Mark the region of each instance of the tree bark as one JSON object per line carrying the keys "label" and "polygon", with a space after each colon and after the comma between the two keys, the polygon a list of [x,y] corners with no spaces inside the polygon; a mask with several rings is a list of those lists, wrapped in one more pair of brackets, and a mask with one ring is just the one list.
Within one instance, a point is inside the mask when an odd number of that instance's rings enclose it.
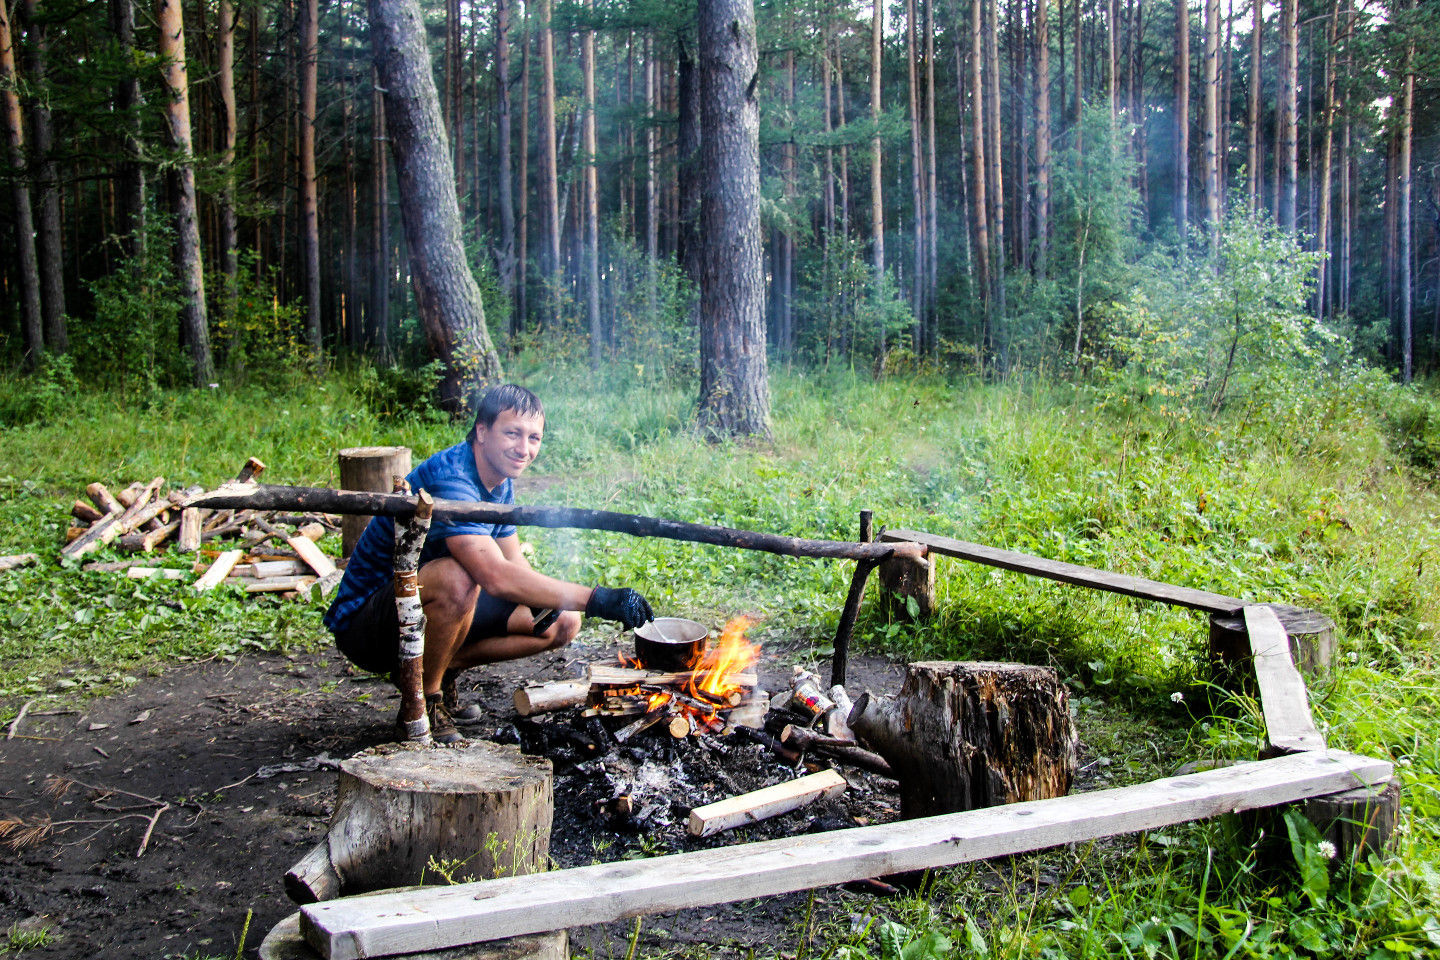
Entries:
{"label": "tree bark", "polygon": [[1189,77],[1190,67],[1189,44],[1189,12],[1187,0],[1174,0],[1175,26],[1174,107],[1175,114],[1174,129],[1174,215],[1177,237],[1184,248],[1188,227],[1189,149]]}
{"label": "tree bark", "polygon": [[1002,146],[1003,142],[998,43],[998,7],[995,0],[986,0],[985,59],[986,63],[987,119],[990,130],[987,157],[990,167],[989,184],[992,198],[994,306],[994,318],[997,325],[1004,326],[1006,314],[1006,291],[1005,202]]}
{"label": "tree bark", "polygon": [[[877,128],[871,142],[871,201],[872,257],[874,283],[877,295],[881,287],[885,271],[882,142],[878,128],[881,117],[883,4],[881,0],[873,0],[871,44],[871,119]],[[882,355],[884,350],[884,333],[882,329],[880,342]]]}
{"label": "tree bark", "polygon": [[1279,105],[1281,154],[1280,161],[1280,182],[1277,220],[1282,229],[1294,234],[1297,224],[1298,154],[1298,0],[1281,0],[1281,27],[1280,101]]}
{"label": "tree bark", "polygon": [[141,162],[140,123],[141,90],[139,80],[130,64],[135,62],[133,0],[110,0],[110,23],[120,54],[127,66],[124,74],[117,83],[114,96],[115,111],[121,118],[124,132],[122,136],[122,159],[118,165],[119,194],[117,204],[116,231],[120,238],[122,251],[127,258],[138,257],[144,250],[143,238],[145,225],[145,168]]}
{"label": "tree bark", "polygon": [[1399,162],[1399,278],[1401,309],[1402,382],[1409,383],[1413,377],[1413,285],[1412,172],[1415,72],[1415,41],[1412,37],[1406,40],[1402,70],[1400,151]]}
{"label": "tree bark", "polygon": [[1218,253],[1222,210],[1221,185],[1219,171],[1219,77],[1220,0],[1205,0],[1205,39],[1203,69],[1204,95],[1204,173],[1207,232],[1211,254]]}
{"label": "tree bark", "polygon": [[520,110],[519,158],[520,164],[518,178],[519,205],[517,231],[517,307],[511,323],[512,339],[523,333],[528,319],[528,289],[527,280],[529,257],[529,213],[530,209],[529,162],[531,34],[528,5],[523,14]]}
{"label": "tree bark", "polygon": [[[705,137],[700,100],[701,85],[696,76],[696,62],[687,45],[682,32],[676,39],[679,46],[675,94],[678,98],[678,137],[674,199],[673,227],[677,257],[690,280],[698,285],[702,276],[704,259],[707,255],[701,233],[702,171],[701,153]],[[659,65],[657,61],[657,90]]]}
{"label": "tree bark", "polygon": [[372,236],[369,310],[367,314],[370,330],[367,338],[375,357],[383,368],[393,364],[389,338],[390,263],[390,237],[388,143],[384,101],[378,80],[378,72],[373,72],[372,195]]}
{"label": "tree bark", "polygon": [[193,385],[203,388],[213,377],[196,195],[184,29],[180,0],[159,0],[157,9],[158,51],[162,63],[163,81],[169,95],[164,109],[171,144],[178,157],[175,168],[176,270],[182,299],[181,320],[185,340],[191,351]]}
{"label": "tree bark", "polygon": [[704,132],[701,154],[701,228],[705,253],[701,275],[701,375],[699,415],[700,428],[712,437],[770,437],[760,222],[758,68],[753,0],[699,0],[697,11],[697,42],[700,59],[701,124]]}
{"label": "tree bark", "polygon": [[300,226],[302,253],[302,274],[305,284],[306,337],[313,361],[319,365],[322,356],[321,315],[320,243],[315,145],[315,126],[318,88],[319,0],[302,0],[304,18],[301,36],[301,81],[299,127],[299,152],[301,201]]}
{"label": "tree bark", "polygon": [[555,319],[557,315],[561,265],[561,217],[558,180],[555,73],[554,68],[554,40],[551,25],[551,0],[539,0],[540,22],[539,36],[542,72],[540,145],[539,170],[542,225],[542,239],[545,246],[541,269],[542,278],[547,288],[544,299],[546,320]]}
{"label": "tree bark", "polygon": [[1322,172],[1321,176],[1319,222],[1317,237],[1318,249],[1322,255],[1317,268],[1317,283],[1314,307],[1316,317],[1323,319],[1326,315],[1327,306],[1334,307],[1329,301],[1328,280],[1328,269],[1332,244],[1330,238],[1331,214],[1333,134],[1336,88],[1336,67],[1335,48],[1339,40],[1339,0],[1331,0],[1331,10],[1326,32],[1325,75],[1325,88],[1323,114]]}
{"label": "tree bark", "polygon": [[990,277],[990,246],[988,224],[989,193],[987,183],[987,164],[986,157],[987,125],[985,119],[983,36],[983,11],[982,0],[971,0],[970,58],[972,132],[972,146],[974,169],[975,248],[979,270],[979,289],[982,302],[983,321],[980,351],[982,365],[991,347],[993,332],[993,292]]}
{"label": "tree bark", "polygon": [[644,48],[644,91],[646,127],[645,131],[646,177],[645,184],[646,210],[645,233],[647,323],[654,323],[656,319],[658,264],[659,211],[657,205],[659,194],[657,175],[657,136],[655,115],[657,68],[654,36],[647,33]]}
{"label": "tree bark", "polygon": [[424,23],[418,0],[370,0],[369,6],[374,54],[381,87],[385,90],[386,120],[396,161],[403,224],[420,320],[432,355],[446,365],[440,388],[442,406],[453,413],[472,408],[483,388],[504,376],[486,327],[480,291],[466,262],[453,172],[441,121],[439,99],[425,42]]}
{"label": "tree bark", "polygon": [[495,40],[497,165],[500,229],[496,251],[497,275],[502,293],[511,304],[513,316],[515,309],[516,260],[514,194],[511,153],[511,118],[509,33],[511,0],[495,0]]}
{"label": "tree bark", "polygon": [[[938,168],[937,164],[934,37],[936,32],[935,0],[921,0],[926,11],[925,28],[925,81],[926,85],[925,104],[926,128],[926,243],[927,247],[926,270],[926,324],[930,329],[929,342],[932,347],[938,345],[938,313],[937,309],[939,252],[938,237]],[[960,165],[963,172],[963,159]]]}
{"label": "tree bark", "polygon": [[1041,279],[1046,278],[1048,269],[1051,161],[1050,78],[1048,0],[1036,0],[1034,25],[1036,50],[1036,199],[1035,207],[1036,237],[1036,274]]}
{"label": "tree bark", "polygon": [[9,6],[0,3],[0,101],[4,107],[8,158],[12,169],[12,211],[18,260],[18,281],[24,358],[27,368],[35,368],[44,352],[44,330],[30,191],[25,173],[26,167],[23,115],[18,93],[18,77],[15,58],[15,35],[10,21]]}
{"label": "tree bark", "polygon": [[1250,69],[1248,78],[1247,147],[1247,209],[1252,214],[1257,211],[1260,201],[1260,185],[1263,159],[1261,155],[1260,121],[1262,76],[1263,0],[1254,0],[1252,7],[1252,31],[1250,39]]}
{"label": "tree bark", "polygon": [[237,107],[234,80],[234,42],[237,14],[232,0],[220,0],[218,32],[218,79],[223,113],[222,144],[223,182],[220,198],[220,253],[223,281],[221,301],[221,327],[228,330],[234,319],[237,303],[238,257],[238,226],[235,206],[236,186],[235,162],[238,131]]}
{"label": "tree bark", "polygon": [[31,169],[35,185],[38,210],[37,252],[44,339],[48,351],[57,354],[68,353],[60,196],[60,185],[57,166],[53,158],[54,138],[50,106],[50,84],[48,78],[48,25],[37,15],[38,0],[25,0],[22,8],[28,37],[27,58],[31,96],[28,110],[31,127]]}
{"label": "tree bark", "polygon": [[[584,264],[587,316],[590,339],[590,365],[592,371],[599,371],[604,342],[600,308],[599,234],[596,109],[594,30],[586,30],[582,37],[582,67],[584,94],[583,144],[584,162]],[[586,10],[593,10],[593,0],[586,0]]]}
{"label": "tree bark", "polygon": [[906,0],[906,38],[911,157],[911,180],[913,213],[911,289],[912,311],[911,348],[917,354],[921,351],[926,284],[924,165],[922,137],[922,119],[919,106],[918,50],[917,45],[918,34],[916,0]]}

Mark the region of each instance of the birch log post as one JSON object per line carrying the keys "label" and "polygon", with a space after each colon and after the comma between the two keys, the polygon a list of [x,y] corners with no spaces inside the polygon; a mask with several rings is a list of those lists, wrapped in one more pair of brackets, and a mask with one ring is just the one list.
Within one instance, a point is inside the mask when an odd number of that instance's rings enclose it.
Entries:
{"label": "birch log post", "polygon": [[337,797],[327,838],[285,875],[286,892],[302,904],[421,882],[445,883],[428,863],[463,862],[454,872],[454,881],[522,875],[546,868],[553,815],[552,767],[548,759],[522,754],[517,746],[474,740],[436,749],[419,743],[386,744],[360,753],[341,764]]}
{"label": "birch log post", "polygon": [[[430,728],[425,709],[423,690],[423,665],[425,618],[418,592],[418,560],[429,530],[433,508],[433,499],[423,489],[418,492],[416,510],[412,517],[395,525],[394,588],[399,624],[399,666],[397,671],[401,700],[396,732],[401,739],[425,743],[431,742]],[[408,485],[402,476],[395,479],[396,492],[408,492]]]}
{"label": "birch log post", "polygon": [[1008,663],[939,661],[911,663],[899,694],[892,699],[862,694],[848,720],[855,733],[888,762],[899,782],[902,816],[906,819],[1067,795],[1076,770],[1078,737],[1068,709],[1068,692],[1052,668]]}

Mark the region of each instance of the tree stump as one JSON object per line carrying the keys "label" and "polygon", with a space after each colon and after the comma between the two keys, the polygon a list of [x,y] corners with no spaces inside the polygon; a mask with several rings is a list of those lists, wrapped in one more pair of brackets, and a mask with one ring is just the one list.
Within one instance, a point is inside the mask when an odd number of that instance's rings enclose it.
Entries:
{"label": "tree stump", "polygon": [[[1327,616],[1317,611],[1283,604],[1265,604],[1275,611],[1290,640],[1291,656],[1300,672],[1310,679],[1327,675],[1333,667],[1337,651],[1334,622]],[[1247,665],[1251,658],[1251,647],[1242,611],[1232,615],[1216,614],[1210,616],[1209,648],[1216,675],[1216,682],[1224,686],[1253,687],[1253,676]]]}
{"label": "tree stump", "polygon": [[[881,563],[878,569],[882,600],[888,613],[893,619],[905,622],[926,620],[934,613],[936,579],[935,562],[933,558],[897,557]],[[914,597],[917,611],[912,616],[907,599]]]}
{"label": "tree stump", "polygon": [[[345,490],[391,493],[395,477],[406,477],[411,471],[411,449],[404,447],[373,446],[341,449],[338,453],[340,487]],[[349,557],[370,518],[362,515],[345,515],[342,519],[342,556]]]}
{"label": "tree stump", "polygon": [[899,782],[902,816],[906,819],[1066,795],[1076,771],[1078,737],[1068,709],[1068,692],[1051,668],[1009,663],[940,661],[909,664],[900,693],[893,699],[864,694],[857,701],[848,721],[857,735],[888,761]]}
{"label": "tree stump", "polygon": [[[548,933],[534,934],[484,942],[456,948],[399,955],[394,960],[568,960],[568,935],[565,929]],[[300,915],[298,911],[275,925],[260,945],[258,953],[260,960],[322,960],[321,956],[304,939],[300,926]]]}
{"label": "tree stump", "polygon": [[1393,778],[1382,785],[1358,788],[1337,794],[1310,798],[1304,802],[1304,813],[1321,835],[1335,845],[1338,859],[1343,862],[1362,860],[1370,853],[1381,853],[1391,838],[1398,822],[1401,803],[1401,786],[1398,778]]}
{"label": "tree stump", "polygon": [[306,903],[402,885],[448,882],[430,863],[434,859],[454,882],[536,872],[546,867],[553,811],[552,771],[550,760],[522,755],[517,746],[471,741],[444,749],[412,743],[387,744],[360,753],[342,763],[336,804],[327,838],[285,875],[286,891],[295,902]]}

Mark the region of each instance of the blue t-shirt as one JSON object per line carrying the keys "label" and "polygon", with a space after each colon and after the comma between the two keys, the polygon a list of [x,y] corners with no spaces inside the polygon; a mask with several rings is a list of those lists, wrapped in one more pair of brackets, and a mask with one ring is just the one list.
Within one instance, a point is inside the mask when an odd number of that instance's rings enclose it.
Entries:
{"label": "blue t-shirt", "polygon": [[[380,588],[390,586],[393,582],[395,525],[393,518],[377,516],[371,519],[355,546],[334,599],[324,618],[325,625],[333,632],[344,630],[355,612]],[[476,469],[473,451],[467,439],[426,459],[407,476],[412,491],[424,490],[436,499],[514,504],[513,487],[508,477],[492,491],[485,488]],[[516,534],[514,525],[460,522],[437,519],[431,525],[419,559],[421,565],[450,554],[446,538],[461,535],[483,535],[498,539]]]}

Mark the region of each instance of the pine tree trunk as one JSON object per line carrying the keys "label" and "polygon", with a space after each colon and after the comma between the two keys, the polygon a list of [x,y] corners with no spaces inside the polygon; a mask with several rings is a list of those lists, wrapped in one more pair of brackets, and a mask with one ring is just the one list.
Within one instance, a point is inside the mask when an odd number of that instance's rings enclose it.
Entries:
{"label": "pine tree trunk", "polygon": [[1183,247],[1188,229],[1189,147],[1189,12],[1187,0],[1175,0],[1174,8],[1176,22],[1175,31],[1174,107],[1175,117],[1174,140],[1174,216],[1177,235]]}
{"label": "pine tree trunk", "polygon": [[25,172],[26,166],[23,115],[18,93],[18,77],[14,53],[16,37],[11,24],[8,4],[0,4],[0,101],[4,107],[8,158],[12,171],[12,207],[18,263],[18,281],[24,358],[27,368],[35,368],[44,352],[44,331],[30,192]]}
{"label": "pine tree trunk", "polygon": [[1218,72],[1220,25],[1220,0],[1205,0],[1205,39],[1203,68],[1204,96],[1204,172],[1207,232],[1212,255],[1218,252],[1222,202],[1219,172],[1219,93]]}
{"label": "pine tree trunk", "polygon": [[990,167],[989,183],[992,200],[992,214],[994,249],[993,266],[994,288],[994,314],[997,327],[1004,327],[1006,315],[1006,264],[1004,187],[1002,146],[1003,142],[998,49],[998,11],[996,0],[987,0],[985,58],[988,101],[986,115],[989,127],[987,157]]}
{"label": "pine tree trunk", "polygon": [[512,0],[495,0],[495,27],[497,116],[496,121],[497,133],[499,212],[500,222],[499,239],[496,250],[497,275],[503,295],[511,302],[513,317],[516,276],[515,217],[513,194],[511,150],[511,119],[509,35],[510,8]]}
{"label": "pine tree trunk", "polygon": [[[788,359],[792,345],[792,302],[795,246],[793,238],[788,231],[781,229],[778,236],[778,250],[781,260],[778,278],[777,354]],[[796,149],[794,134],[795,126],[794,102],[795,98],[795,76],[794,53],[787,50],[783,77],[788,137],[782,145],[782,186],[787,206],[793,203],[795,192]]]}
{"label": "pine tree trunk", "polygon": [[644,51],[644,88],[646,130],[645,134],[646,154],[646,221],[645,232],[647,323],[655,323],[657,304],[659,215],[657,205],[659,194],[657,176],[657,142],[655,122],[657,67],[654,36],[647,33]]}
{"label": "pine tree trunk", "polygon": [[[840,187],[839,210],[840,228],[842,235],[849,237],[850,215],[849,147],[842,142],[840,149]],[[838,37],[834,43],[835,59],[835,84],[838,115],[838,129],[842,131],[847,127],[843,71],[843,62]]]}
{"label": "pine tree trunk", "polygon": [[540,20],[539,36],[542,72],[540,144],[539,168],[542,227],[544,254],[541,266],[542,281],[546,287],[544,298],[546,321],[556,319],[558,307],[557,299],[561,280],[561,217],[558,178],[555,71],[554,66],[554,39],[551,27],[551,0],[539,0]]}
{"label": "pine tree trunk", "polygon": [[1117,128],[1118,114],[1118,90],[1117,75],[1118,71],[1116,19],[1118,14],[1118,0],[1109,0],[1107,15],[1107,81],[1111,132],[1112,138]]}
{"label": "pine tree trunk", "polygon": [[993,327],[993,289],[990,278],[990,243],[988,225],[989,192],[988,187],[986,149],[988,124],[985,119],[985,101],[983,41],[984,23],[982,0],[971,0],[971,43],[970,62],[974,189],[975,248],[979,270],[979,284],[983,316],[980,350],[981,362],[985,362],[992,347]]}
{"label": "pine tree trunk", "polygon": [[1326,33],[1327,38],[1325,62],[1325,98],[1323,112],[1323,135],[1319,222],[1317,237],[1321,257],[1317,270],[1317,283],[1314,308],[1315,316],[1322,319],[1326,316],[1327,306],[1334,307],[1329,301],[1327,278],[1331,249],[1330,231],[1331,214],[1333,134],[1336,88],[1335,47],[1339,40],[1339,0],[1331,0],[1331,11]]}
{"label": "pine tree trunk", "polygon": [[517,304],[511,323],[512,340],[524,332],[528,317],[528,292],[527,277],[529,258],[529,212],[530,208],[529,161],[531,34],[529,24],[529,5],[523,7],[523,13],[519,151],[519,170],[517,180],[519,199],[516,252],[517,266]]}
{"label": "pine tree trunk", "polygon": [[769,437],[760,212],[759,141],[759,107],[755,96],[758,71],[755,18],[752,0],[699,0],[697,7],[701,124],[703,129],[701,229],[705,253],[701,275],[701,384],[698,413],[701,429],[713,437]]}
{"label": "pine tree trunk", "polygon": [[922,0],[926,13],[924,34],[925,38],[925,52],[926,92],[925,96],[927,181],[925,193],[926,201],[927,282],[926,299],[927,317],[926,324],[929,328],[929,346],[938,347],[938,269],[939,263],[938,228],[938,178],[936,128],[935,60],[934,39],[936,31],[934,0]]}
{"label": "pine tree trunk", "polygon": [[431,354],[445,364],[445,375],[440,385],[441,403],[450,412],[472,409],[482,389],[502,378],[502,368],[486,328],[480,292],[466,261],[453,170],[443,131],[439,101],[425,40],[424,23],[418,0],[369,0],[369,17],[380,86],[385,90],[386,119],[396,163],[404,229],[419,316]]}
{"label": "pine tree trunk", "polygon": [[[598,190],[594,32],[587,29],[582,36],[582,69],[584,93],[583,137],[585,202],[584,207],[584,265],[588,328],[590,335],[590,363],[592,371],[598,371],[602,356],[603,338],[600,309],[599,233],[598,228]],[[586,9],[593,9],[593,0],[586,0]]]}
{"label": "pine tree trunk", "polygon": [[1260,203],[1260,184],[1263,160],[1261,153],[1261,140],[1260,135],[1262,80],[1263,0],[1254,0],[1252,7],[1252,31],[1250,41],[1250,70],[1248,78],[1247,147],[1247,209],[1252,214],[1256,212]]}
{"label": "pine tree trunk", "polygon": [[[881,100],[883,73],[882,48],[883,0],[873,0],[871,43],[871,119],[877,126],[877,131],[871,142],[871,199],[872,261],[875,287],[877,294],[881,288],[885,271],[882,142],[878,129],[882,111]],[[880,334],[880,348],[883,356],[885,345],[883,329]]]}
{"label": "pine tree trunk", "polygon": [[[707,255],[700,225],[703,185],[701,178],[701,154],[704,138],[700,97],[701,84],[696,74],[696,62],[682,34],[676,38],[679,48],[674,94],[678,99],[678,135],[675,182],[671,195],[671,230],[673,238],[670,248],[676,250],[677,257],[688,278],[698,285],[704,268],[703,261]],[[659,85],[659,64],[657,60],[657,90]]]}
{"label": "pine tree trunk", "polygon": [[1415,42],[1411,38],[1405,45],[1400,111],[1401,117],[1399,170],[1399,278],[1401,309],[1402,382],[1410,383],[1413,377],[1413,288],[1412,171],[1415,71]]}
{"label": "pine tree trunk", "polygon": [[180,0],[159,0],[157,9],[158,51],[162,64],[164,85],[168,93],[165,114],[171,145],[178,157],[175,167],[176,188],[174,201],[175,225],[176,272],[182,302],[181,313],[182,332],[191,352],[193,384],[198,387],[204,387],[213,377],[197,207],[189,105],[184,31]]}
{"label": "pine tree trunk", "polygon": [[238,131],[238,120],[234,78],[234,40],[237,16],[232,0],[220,0],[218,34],[218,79],[223,110],[222,146],[223,182],[220,198],[220,253],[223,281],[220,307],[222,328],[229,330],[235,317],[238,273],[238,227],[235,206],[236,180],[235,162]]}
{"label": "pine tree trunk", "polygon": [[318,192],[315,150],[315,128],[318,82],[319,0],[300,0],[304,5],[301,38],[299,140],[299,153],[301,197],[300,230],[302,250],[302,274],[305,284],[306,333],[308,346],[315,363],[320,364],[322,355],[321,320],[320,234],[319,229]]}
{"label": "pine tree trunk", "polygon": [[922,119],[920,115],[917,67],[917,47],[916,0],[906,0],[908,87],[911,155],[911,179],[913,216],[911,290],[912,310],[911,349],[918,354],[922,345],[922,326],[925,309],[926,271],[925,236],[924,163],[922,141]]}
{"label": "pine tree trunk", "polygon": [[[118,165],[119,199],[117,205],[116,232],[121,238],[122,251],[128,259],[142,254],[145,223],[145,169],[141,162],[140,123],[141,89],[132,67],[127,67],[124,75],[117,83],[114,96],[115,113],[121,118],[122,129],[121,160]],[[127,65],[135,62],[133,0],[110,0],[110,26],[116,40],[119,54]]]}
{"label": "pine tree trunk", "polygon": [[384,100],[380,90],[378,72],[372,72],[372,110],[374,127],[372,141],[372,231],[369,322],[368,340],[377,360],[382,367],[390,367],[394,362],[389,340],[390,262],[390,236],[388,146]]}
{"label": "pine tree trunk", "polygon": [[61,188],[56,164],[52,156],[54,138],[50,106],[50,85],[48,79],[48,27],[37,15],[38,0],[25,0],[22,7],[29,41],[27,45],[27,65],[31,95],[28,113],[31,126],[31,158],[38,210],[37,252],[44,340],[48,351],[55,354],[68,353],[61,213]]}
{"label": "pine tree trunk", "polygon": [[1280,159],[1281,175],[1279,204],[1277,221],[1284,230],[1294,234],[1297,225],[1298,151],[1298,0],[1281,0],[1281,28],[1282,36],[1280,82],[1280,137],[1282,154]]}
{"label": "pine tree trunk", "polygon": [[1050,75],[1048,0],[1036,0],[1034,27],[1036,48],[1036,237],[1037,246],[1036,261],[1036,275],[1043,280],[1048,272],[1051,164]]}

